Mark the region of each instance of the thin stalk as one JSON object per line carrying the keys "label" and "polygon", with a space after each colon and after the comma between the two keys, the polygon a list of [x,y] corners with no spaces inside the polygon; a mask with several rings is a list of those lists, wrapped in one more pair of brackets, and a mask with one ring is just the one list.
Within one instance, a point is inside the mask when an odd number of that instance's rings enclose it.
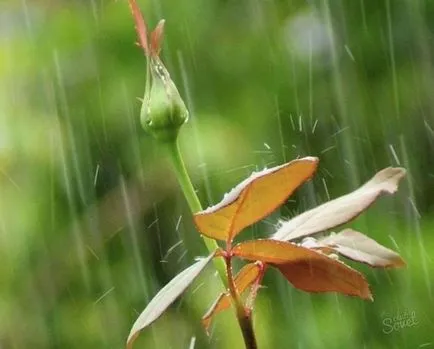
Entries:
{"label": "thin stalk", "polygon": [[[202,210],[201,204],[193,186],[185,166],[179,147],[177,139],[164,143],[166,152],[171,161],[175,174],[192,213],[198,212]],[[215,267],[226,289],[228,285],[227,278],[225,272],[226,268],[225,264],[221,258],[214,258],[213,261]],[[215,240],[209,238],[202,235],[203,240],[209,253],[215,252],[219,247]]]}
{"label": "thin stalk", "polygon": [[232,262],[231,264],[232,257],[230,256],[225,257],[226,265],[226,272],[228,277],[229,289],[230,293],[236,309],[236,314],[239,325],[242,332],[243,337],[246,349],[257,349],[257,344],[252,322],[251,311],[246,309],[244,306],[235,284],[232,271]]}
{"label": "thin stalk", "polygon": [[[225,287],[229,289],[236,308],[236,315],[243,337],[246,349],[257,349],[257,345],[252,323],[251,312],[247,312],[243,305],[242,301],[235,286],[232,271],[231,256],[225,258],[225,264],[221,258],[214,258],[213,261],[216,269]],[[202,210],[202,206],[192,184],[181,155],[177,139],[164,143],[165,149],[170,159],[179,183],[190,208],[193,213],[198,212]],[[209,253],[211,253],[219,248],[215,240],[202,236]]]}
{"label": "thin stalk", "polygon": [[250,293],[247,299],[245,307],[251,313],[255,299],[257,295],[259,289],[266,270],[266,265],[261,262],[259,264],[260,270],[259,274],[253,285],[252,285]]}

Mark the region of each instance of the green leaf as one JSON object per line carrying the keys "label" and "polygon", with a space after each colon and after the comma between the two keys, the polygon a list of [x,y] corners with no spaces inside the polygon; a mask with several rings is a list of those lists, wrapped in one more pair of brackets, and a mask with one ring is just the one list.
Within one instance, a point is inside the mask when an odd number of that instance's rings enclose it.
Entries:
{"label": "green leaf", "polygon": [[127,340],[127,348],[131,349],[134,341],[142,330],[151,324],[161,316],[164,312],[186,289],[195,279],[206,266],[210,260],[214,257],[215,252],[208,257],[198,261],[180,273],[174,278],[163,288],[159,292],[151,301],[135,322],[131,330]]}

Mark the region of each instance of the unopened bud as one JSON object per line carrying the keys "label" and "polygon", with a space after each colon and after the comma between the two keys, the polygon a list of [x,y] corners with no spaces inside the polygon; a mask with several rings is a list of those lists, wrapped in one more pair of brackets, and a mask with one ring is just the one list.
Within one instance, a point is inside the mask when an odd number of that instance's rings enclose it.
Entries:
{"label": "unopened bud", "polygon": [[140,46],[142,47],[147,58],[147,73],[145,93],[141,110],[141,124],[146,131],[156,138],[164,141],[176,139],[178,133],[180,128],[188,119],[188,111],[178,91],[167,70],[159,57],[164,27],[164,20],[160,21],[149,37],[146,24],[135,0],[129,0],[130,5],[135,22]]}
{"label": "unopened bud", "polygon": [[188,119],[188,111],[178,91],[167,70],[162,63],[160,59],[157,57],[150,57],[147,81],[145,93],[141,110],[141,122],[144,129],[156,138],[160,140],[169,140],[176,137],[180,128]]}

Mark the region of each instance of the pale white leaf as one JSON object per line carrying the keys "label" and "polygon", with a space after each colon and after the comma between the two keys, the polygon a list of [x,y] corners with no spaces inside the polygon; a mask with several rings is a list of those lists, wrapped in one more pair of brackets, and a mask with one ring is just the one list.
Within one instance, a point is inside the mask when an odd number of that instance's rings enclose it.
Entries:
{"label": "pale white leaf", "polygon": [[399,181],[406,173],[405,169],[401,168],[393,168],[389,167],[380,171],[368,182],[356,190],[348,194],[335,199],[303,213],[288,221],[282,223],[277,231],[272,238],[278,240],[289,241],[330,229],[343,224],[353,219],[366,209],[382,194],[391,194],[396,192]]}
{"label": "pale white leaf", "polygon": [[345,229],[339,233],[319,240],[317,241],[318,245],[328,247],[345,257],[360,262],[367,264],[374,267],[400,267],[405,265],[405,263],[399,254],[381,245],[374,240],[359,232],[349,229]]}
{"label": "pale white leaf", "polygon": [[131,349],[134,341],[137,337],[140,331],[151,324],[160,317],[163,313],[185,290],[195,279],[213,257],[215,253],[214,253],[207,257],[198,261],[180,273],[168,283],[165,287],[160,290],[143,311],[135,322],[131,330],[127,340],[127,348]]}

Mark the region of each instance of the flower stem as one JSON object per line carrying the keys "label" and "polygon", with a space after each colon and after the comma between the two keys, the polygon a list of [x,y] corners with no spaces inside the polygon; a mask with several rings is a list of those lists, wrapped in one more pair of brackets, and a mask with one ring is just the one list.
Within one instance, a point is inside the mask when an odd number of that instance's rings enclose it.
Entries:
{"label": "flower stem", "polygon": [[[162,143],[165,148],[167,154],[170,159],[175,173],[184,195],[192,212],[195,213],[202,210],[202,206],[193,186],[185,166],[179,147],[177,139],[173,139],[175,140]],[[225,288],[227,288],[228,284],[225,270],[226,268],[222,258],[214,258],[213,261],[215,267],[222,281]],[[218,249],[219,247],[215,240],[202,236],[209,253],[211,253]]]}
{"label": "flower stem", "polygon": [[243,337],[246,349],[257,349],[256,337],[253,329],[253,325],[252,320],[251,311],[245,308],[242,301],[235,284],[232,271],[232,256],[228,255],[230,256],[225,257],[227,273],[228,276],[229,290],[236,309],[236,314],[239,325],[242,332]]}
{"label": "flower stem", "polygon": [[[257,345],[252,323],[251,312],[246,310],[244,307],[235,285],[232,272],[231,256],[227,256],[224,263],[221,258],[214,258],[213,261],[216,269],[225,287],[229,289],[236,308],[236,315],[243,337],[246,349],[257,349]],[[202,207],[199,199],[195,191],[187,171],[181,155],[177,139],[163,143],[166,152],[170,159],[179,183],[191,210],[194,213],[201,211]],[[219,248],[215,240],[202,236],[207,248],[210,253]]]}

